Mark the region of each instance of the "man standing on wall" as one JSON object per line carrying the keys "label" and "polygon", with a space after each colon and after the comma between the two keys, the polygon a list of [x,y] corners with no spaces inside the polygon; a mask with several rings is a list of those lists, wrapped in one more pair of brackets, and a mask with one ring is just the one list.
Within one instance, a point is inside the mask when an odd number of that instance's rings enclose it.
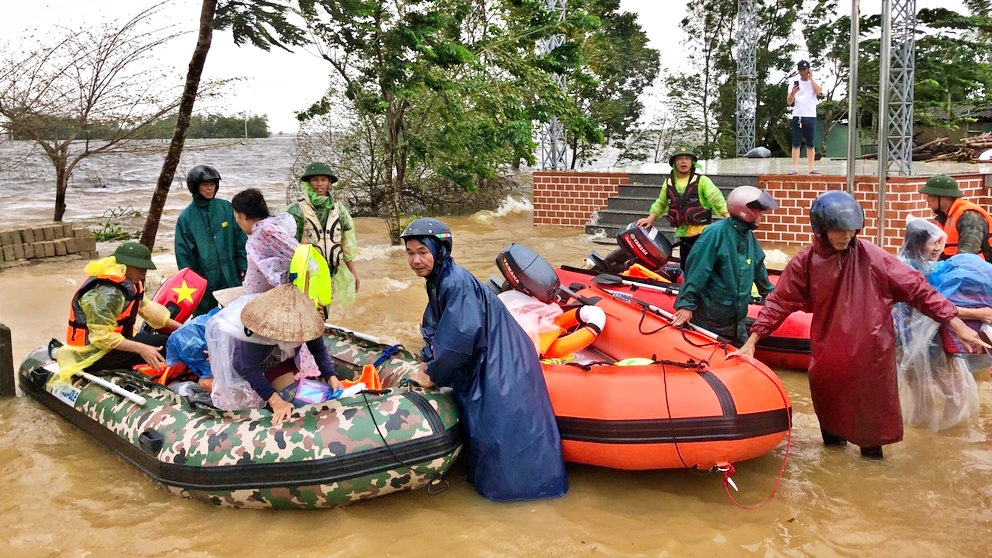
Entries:
{"label": "man standing on wall", "polygon": [[813,174],[819,174],[818,170],[814,168],[815,162],[815,146],[814,141],[816,120],[817,98],[822,92],[822,87],[813,80],[809,62],[802,59],[797,65],[799,79],[795,80],[787,96],[787,105],[794,105],[791,119],[792,137],[792,155],[793,169],[788,173],[792,175],[797,174],[801,147],[804,140],[807,148],[808,173]]}

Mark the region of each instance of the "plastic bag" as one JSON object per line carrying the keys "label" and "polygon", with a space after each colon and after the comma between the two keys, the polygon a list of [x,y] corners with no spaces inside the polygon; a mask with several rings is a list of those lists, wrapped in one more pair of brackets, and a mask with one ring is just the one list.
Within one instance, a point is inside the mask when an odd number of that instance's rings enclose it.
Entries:
{"label": "plastic bag", "polygon": [[261,408],[265,404],[234,367],[233,358],[236,341],[268,345],[279,345],[284,359],[294,356],[299,343],[280,343],[257,334],[247,336],[241,320],[241,312],[244,306],[259,295],[244,295],[222,309],[206,322],[206,336],[214,382],[211,397],[214,405],[220,409],[231,410]]}
{"label": "plastic bag", "polygon": [[555,319],[563,313],[562,309],[556,304],[545,304],[534,298],[517,291],[511,290],[499,294],[498,297],[530,338],[539,354],[543,354],[562,331],[560,327],[555,324]]}
{"label": "plastic bag", "polygon": [[192,318],[171,334],[166,344],[166,365],[172,366],[180,362],[184,363],[190,371],[202,379],[212,376],[207,354],[206,329],[206,322],[220,311],[216,308],[205,314]]}
{"label": "plastic bag", "polygon": [[[986,262],[976,254],[959,254],[936,264],[929,277],[929,281],[934,288],[958,307],[975,308],[992,306],[992,264]],[[968,353],[967,349],[948,328],[944,327],[940,330],[945,351],[952,353]],[[966,324],[977,332],[983,324],[976,320],[965,320]]]}

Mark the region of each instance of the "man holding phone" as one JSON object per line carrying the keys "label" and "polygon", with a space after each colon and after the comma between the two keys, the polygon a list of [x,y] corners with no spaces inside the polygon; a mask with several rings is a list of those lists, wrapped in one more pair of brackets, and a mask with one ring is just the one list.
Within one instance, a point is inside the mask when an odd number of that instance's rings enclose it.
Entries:
{"label": "man holding phone", "polygon": [[792,156],[793,168],[788,174],[798,174],[798,166],[801,146],[805,140],[807,150],[808,170],[809,174],[821,174],[814,168],[815,162],[815,147],[814,140],[816,120],[817,97],[821,94],[822,88],[813,80],[809,62],[802,59],[797,65],[799,79],[794,81],[787,95],[787,105],[794,105],[791,119],[792,135]]}

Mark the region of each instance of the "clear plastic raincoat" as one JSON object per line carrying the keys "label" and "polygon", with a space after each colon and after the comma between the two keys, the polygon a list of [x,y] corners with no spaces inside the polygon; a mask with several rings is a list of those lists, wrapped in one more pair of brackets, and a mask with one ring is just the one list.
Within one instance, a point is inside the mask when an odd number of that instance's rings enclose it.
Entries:
{"label": "clear plastic raincoat", "polygon": [[[964,358],[947,355],[941,345],[939,337],[940,324],[905,303],[895,304],[893,312],[897,343],[897,369],[900,401],[904,423],[937,431],[954,426],[978,410],[979,403],[977,386]],[[899,259],[929,279],[946,240],[946,235],[938,226],[923,219],[909,219],[907,223],[905,238],[899,253]],[[937,288],[940,293],[951,298],[947,289]]]}

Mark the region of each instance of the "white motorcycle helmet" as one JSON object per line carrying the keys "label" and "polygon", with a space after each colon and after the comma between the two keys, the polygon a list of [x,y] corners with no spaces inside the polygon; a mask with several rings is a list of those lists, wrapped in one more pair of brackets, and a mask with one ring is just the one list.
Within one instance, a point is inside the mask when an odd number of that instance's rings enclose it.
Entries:
{"label": "white motorcycle helmet", "polygon": [[729,214],[751,223],[755,222],[761,212],[776,209],[778,205],[770,194],[752,186],[740,186],[731,191],[727,198],[728,210]]}

